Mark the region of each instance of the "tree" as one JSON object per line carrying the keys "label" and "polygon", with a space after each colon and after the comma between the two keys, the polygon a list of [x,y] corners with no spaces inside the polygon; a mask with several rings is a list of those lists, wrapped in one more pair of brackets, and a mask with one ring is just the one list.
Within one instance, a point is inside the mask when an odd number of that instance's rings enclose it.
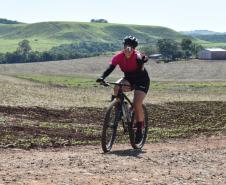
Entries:
{"label": "tree", "polygon": [[187,39],[183,39],[181,42],[181,47],[184,52],[184,56],[186,60],[187,59],[192,56],[192,41],[191,40],[186,38]]}
{"label": "tree", "polygon": [[192,47],[191,51],[192,49],[192,53],[197,59],[198,55],[197,57],[199,50],[200,52],[203,48],[203,46],[195,43],[193,45],[192,43]]}
{"label": "tree", "polygon": [[18,46],[17,51],[17,52],[22,55],[26,55],[31,51],[31,47],[28,40],[22,40],[22,41],[18,43],[19,48]]}
{"label": "tree", "polygon": [[189,39],[182,39],[181,44],[182,50],[191,50],[192,46],[192,41]]}
{"label": "tree", "polygon": [[29,52],[31,51],[31,47],[28,40],[22,40],[22,41],[18,43],[18,47],[19,46],[16,51],[16,54],[21,57],[19,58],[23,61],[20,62],[29,62],[28,59]]}
{"label": "tree", "polygon": [[169,61],[176,60],[178,55],[177,56],[178,52],[178,45],[174,40],[170,39],[161,39],[157,41],[157,46],[159,50],[159,51],[162,55],[164,60],[167,61]]}
{"label": "tree", "polygon": [[139,49],[140,51],[145,53],[145,54],[149,56],[150,55],[156,53],[157,53],[157,48],[153,46],[141,46]]}
{"label": "tree", "polygon": [[24,62],[24,58],[23,55],[21,55],[17,52],[16,51],[12,53],[8,52],[5,54],[5,63],[20,63]]}
{"label": "tree", "polygon": [[54,58],[53,54],[51,52],[45,51],[43,52],[42,52],[41,56],[40,56],[42,61],[52,61]]}
{"label": "tree", "polygon": [[6,63],[5,62],[5,54],[1,53],[0,54],[0,64]]}
{"label": "tree", "polygon": [[27,62],[37,62],[41,61],[41,52],[36,51],[32,52],[34,51],[30,52],[29,52],[27,60]]}
{"label": "tree", "polygon": [[91,19],[90,22],[95,23],[107,23],[109,22],[105,19]]}

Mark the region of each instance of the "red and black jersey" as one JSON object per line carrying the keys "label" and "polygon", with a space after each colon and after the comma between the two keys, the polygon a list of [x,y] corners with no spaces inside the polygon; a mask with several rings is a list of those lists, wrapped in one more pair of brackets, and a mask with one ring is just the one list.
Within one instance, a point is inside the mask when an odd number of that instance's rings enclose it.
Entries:
{"label": "red and black jersey", "polygon": [[134,51],[129,59],[126,58],[124,53],[123,51],[113,57],[111,62],[109,63],[114,66],[115,66],[119,65],[120,69],[125,73],[126,73],[130,72],[129,73],[137,71],[138,68],[137,59],[140,58],[140,53],[138,51]]}

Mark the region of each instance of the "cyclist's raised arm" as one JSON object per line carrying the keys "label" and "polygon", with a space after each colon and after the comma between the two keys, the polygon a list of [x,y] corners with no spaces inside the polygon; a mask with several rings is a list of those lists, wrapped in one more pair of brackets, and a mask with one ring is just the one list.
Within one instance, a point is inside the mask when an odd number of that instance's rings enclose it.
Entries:
{"label": "cyclist's raised arm", "polygon": [[139,69],[144,70],[144,62],[145,64],[148,60],[148,57],[143,53],[137,53],[137,64]]}

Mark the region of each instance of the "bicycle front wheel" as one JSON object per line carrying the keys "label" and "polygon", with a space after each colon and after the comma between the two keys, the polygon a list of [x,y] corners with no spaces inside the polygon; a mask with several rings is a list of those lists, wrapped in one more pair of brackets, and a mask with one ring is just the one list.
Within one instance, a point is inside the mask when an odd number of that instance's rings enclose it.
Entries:
{"label": "bicycle front wheel", "polygon": [[104,153],[109,152],[111,149],[114,143],[116,136],[116,135],[118,124],[121,118],[121,111],[119,108],[119,103],[115,100],[114,100],[107,109],[104,122],[102,133],[101,143],[102,145],[102,149]]}

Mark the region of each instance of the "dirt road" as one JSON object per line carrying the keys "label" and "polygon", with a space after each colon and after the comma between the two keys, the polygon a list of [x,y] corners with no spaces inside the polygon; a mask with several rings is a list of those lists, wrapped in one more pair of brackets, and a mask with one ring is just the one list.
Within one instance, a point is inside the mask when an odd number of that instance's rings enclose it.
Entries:
{"label": "dirt road", "polygon": [[172,140],[162,143],[147,144],[142,151],[136,150],[132,150],[129,145],[115,145],[112,151],[107,154],[103,154],[99,146],[80,146],[56,149],[25,150],[15,149],[0,149],[0,184],[10,184],[14,185],[21,184],[44,185],[55,184],[59,185],[86,184],[173,184],[211,184],[226,185],[226,136],[217,137],[192,139],[188,140]]}

